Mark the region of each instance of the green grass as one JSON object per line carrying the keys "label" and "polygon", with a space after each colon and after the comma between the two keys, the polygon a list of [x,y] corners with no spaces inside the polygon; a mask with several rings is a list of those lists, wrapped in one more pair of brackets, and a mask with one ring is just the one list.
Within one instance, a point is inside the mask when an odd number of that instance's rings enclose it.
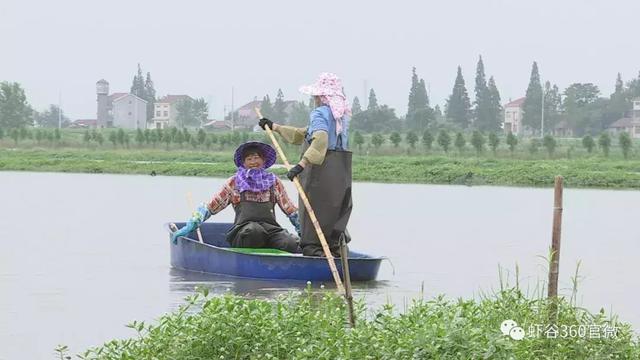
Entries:
{"label": "green grass", "polygon": [[[608,159],[598,157],[567,159],[517,159],[498,157],[455,157],[436,154],[404,155],[362,155],[355,152],[353,162],[353,180],[358,181],[404,183],[528,186],[551,186],[556,175],[565,176],[565,185],[577,188],[617,188],[640,189],[640,160]],[[28,149],[19,148],[15,149],[0,149],[0,170],[87,173],[136,174],[147,174],[189,176],[228,177],[236,171],[232,150],[210,151],[147,149],[102,149],[98,150],[66,148],[60,149],[46,149],[38,148]],[[296,147],[287,147],[288,158],[293,161],[299,157]],[[284,169],[274,169],[275,173],[281,176],[285,173]]]}
{"label": "green grass", "polygon": [[[188,297],[187,303],[174,313],[165,315],[152,325],[135,322],[127,325],[137,333],[131,339],[110,341],[99,347],[87,350],[80,356],[84,359],[107,360],[118,359],[403,359],[640,359],[640,343],[630,326],[601,312],[594,314],[561,300],[556,324],[560,330],[558,338],[549,338],[542,333],[530,336],[528,328],[532,325],[549,326],[549,308],[547,300],[527,298],[518,288],[505,289],[491,296],[475,300],[450,300],[440,296],[427,300],[416,300],[402,313],[390,305],[368,312],[361,301],[356,302],[357,324],[354,330],[345,325],[346,311],[343,299],[332,292],[315,293],[309,287],[302,294],[293,294],[273,300],[247,299],[236,296],[208,297],[205,292]],[[526,337],[520,342],[500,333],[500,324],[507,319],[515,320],[525,331]],[[578,329],[596,327],[601,336],[580,334]],[[615,335],[605,338],[601,330],[606,327],[617,329]],[[69,352],[62,346],[59,351],[61,357]]]}

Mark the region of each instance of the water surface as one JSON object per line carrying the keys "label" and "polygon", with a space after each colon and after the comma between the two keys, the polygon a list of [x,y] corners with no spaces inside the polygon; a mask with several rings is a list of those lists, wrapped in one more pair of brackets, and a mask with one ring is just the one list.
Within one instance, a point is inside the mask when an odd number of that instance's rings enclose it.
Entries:
{"label": "water surface", "polygon": [[[126,338],[135,334],[124,325],[134,320],[152,320],[177,307],[196,285],[206,285],[215,293],[232,292],[249,296],[270,297],[303,287],[304,283],[241,279],[171,270],[169,266],[169,243],[162,223],[187,219],[192,209],[187,204],[186,193],[191,192],[196,202],[205,201],[222,186],[223,179],[178,177],[0,172],[0,242],[0,359],[52,359],[54,346],[65,343],[77,352],[115,338]],[[356,285],[355,293],[374,307],[389,301],[401,305],[418,296],[423,286],[425,298],[443,293],[450,297],[470,297],[499,288],[498,264],[511,271],[511,284],[516,263],[520,268],[520,285],[531,292],[545,273],[544,261],[537,256],[546,255],[550,244],[553,198],[552,189],[356,183],[354,187],[354,210],[350,227],[353,249],[389,257],[394,266],[384,262],[377,282]],[[640,315],[637,309],[640,237],[637,225],[640,202],[640,192],[565,189],[564,215],[560,275],[561,292],[568,294],[577,261],[582,260],[579,302],[591,310],[611,309],[640,330]],[[230,207],[208,221],[232,222],[233,213]],[[278,218],[290,228],[285,217],[279,213]],[[293,186],[287,182],[287,189],[293,194]]]}

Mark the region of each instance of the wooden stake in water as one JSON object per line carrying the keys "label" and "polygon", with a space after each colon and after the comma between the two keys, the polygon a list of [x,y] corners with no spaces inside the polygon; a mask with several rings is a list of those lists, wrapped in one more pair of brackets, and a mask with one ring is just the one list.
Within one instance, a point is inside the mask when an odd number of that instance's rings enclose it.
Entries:
{"label": "wooden stake in water", "polygon": [[556,176],[555,180],[554,195],[554,205],[553,220],[552,237],[551,254],[548,287],[548,297],[550,301],[550,314],[551,320],[555,322],[557,315],[557,302],[558,288],[559,266],[560,253],[561,235],[561,229],[563,206],[563,176]]}

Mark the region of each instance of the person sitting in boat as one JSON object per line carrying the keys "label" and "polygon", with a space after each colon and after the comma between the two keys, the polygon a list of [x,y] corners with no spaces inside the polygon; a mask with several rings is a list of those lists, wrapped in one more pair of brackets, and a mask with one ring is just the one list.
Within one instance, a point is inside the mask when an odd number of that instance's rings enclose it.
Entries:
{"label": "person sitting in boat", "polygon": [[[236,213],[234,225],[227,234],[227,240],[232,247],[257,248],[274,248],[294,253],[300,253],[301,249],[298,244],[300,231],[300,226],[297,208],[290,199],[280,179],[274,174],[266,170],[276,162],[276,152],[270,145],[260,142],[247,142],[238,147],[235,152],[234,161],[238,169],[235,175],[229,178],[218,193],[211,200],[208,204],[202,204],[193,214],[186,225],[172,234],[172,242],[176,245],[178,237],[185,236],[196,229],[199,225],[231,204]],[[299,236],[293,235],[279,225],[276,220],[274,210],[276,202],[287,216],[293,225]]]}

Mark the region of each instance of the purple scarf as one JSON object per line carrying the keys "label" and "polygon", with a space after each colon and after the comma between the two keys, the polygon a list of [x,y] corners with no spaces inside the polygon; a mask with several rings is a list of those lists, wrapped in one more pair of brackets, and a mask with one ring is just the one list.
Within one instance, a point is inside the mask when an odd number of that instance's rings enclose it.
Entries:
{"label": "purple scarf", "polygon": [[247,169],[243,167],[239,167],[235,175],[237,190],[241,193],[245,191],[256,192],[261,192],[270,189],[274,184],[276,180],[275,174],[268,172],[264,168],[254,169]]}

